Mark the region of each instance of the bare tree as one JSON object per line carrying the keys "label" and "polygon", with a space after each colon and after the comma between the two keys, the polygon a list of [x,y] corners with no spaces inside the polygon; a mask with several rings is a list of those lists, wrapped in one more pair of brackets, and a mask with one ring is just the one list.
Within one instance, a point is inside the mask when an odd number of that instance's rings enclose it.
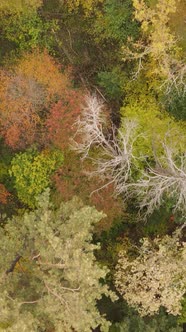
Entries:
{"label": "bare tree", "polygon": [[184,212],[186,209],[186,155],[178,156],[174,153],[176,152],[165,144],[164,147],[165,154],[161,159],[157,160],[156,167],[150,167],[145,171],[143,173],[141,179],[137,182],[133,188],[131,188],[133,195],[137,195],[139,199],[139,206],[141,210],[146,209],[145,216],[152,214],[154,210],[160,207],[165,199],[169,199],[173,200],[174,204],[173,208],[175,212],[178,210]]}
{"label": "bare tree", "polygon": [[[78,153],[82,154],[82,158],[87,158],[91,159],[96,168],[90,175],[98,175],[104,179],[108,180],[104,186],[113,183],[115,187],[116,196],[122,193],[126,193],[131,181],[131,169],[133,162],[136,158],[133,154],[133,145],[139,136],[136,131],[137,125],[135,121],[126,120],[121,131],[116,128],[112,123],[108,129],[107,125],[108,123],[106,115],[104,103],[95,95],[86,97],[86,103],[83,109],[81,117],[78,120],[76,124],[78,128],[73,143],[73,147]],[[96,153],[89,153],[93,148]]]}
{"label": "bare tree", "polygon": [[[95,167],[94,171],[87,173],[91,176],[97,175],[104,180],[104,185],[96,190],[97,191],[113,183],[116,196],[122,194],[125,199],[137,198],[139,202],[139,208],[145,218],[151,214],[163,204],[164,199],[171,199],[174,203],[174,210],[186,211],[186,155],[179,156],[177,150],[169,147],[163,143],[164,151],[159,159],[154,155],[155,168],[146,163],[146,167],[142,172],[137,166],[139,158],[145,162],[147,161],[145,156],[138,157],[134,152],[134,145],[138,138],[146,134],[139,133],[137,122],[125,119],[119,131],[112,123],[108,127],[108,122],[105,115],[104,102],[95,96],[88,96],[82,110],[82,114],[76,123],[78,129],[73,140],[73,147],[77,152],[81,154],[83,159],[87,158],[91,160]],[[138,172],[138,179],[136,182],[131,173],[134,170]]]}

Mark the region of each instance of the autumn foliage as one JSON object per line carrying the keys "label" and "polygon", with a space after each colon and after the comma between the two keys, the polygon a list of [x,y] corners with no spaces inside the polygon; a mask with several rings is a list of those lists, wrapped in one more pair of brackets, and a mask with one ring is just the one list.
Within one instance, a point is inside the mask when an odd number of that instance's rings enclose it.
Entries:
{"label": "autumn foliage", "polygon": [[[91,163],[87,162],[83,163],[77,155],[73,152],[67,152],[64,158],[64,162],[62,168],[56,172],[53,178],[57,191],[57,199],[62,199],[63,201],[67,201],[71,199],[75,195],[80,197],[85,203],[90,205],[95,206],[98,211],[103,211],[108,217],[103,218],[100,222],[96,227],[98,232],[105,230],[110,228],[114,220],[122,213],[123,209],[123,203],[121,199],[114,197],[114,188],[112,184],[104,186],[107,182],[101,181],[99,177],[93,179],[86,174],[92,169]],[[97,188],[102,188],[101,190],[97,190]]]}
{"label": "autumn foliage", "polygon": [[3,204],[7,204],[8,200],[8,197],[11,195],[7,190],[3,184],[0,184],[0,203]]}
{"label": "autumn foliage", "polygon": [[32,144],[36,141],[40,141],[43,136],[44,124],[47,112],[53,103],[57,102],[64,94],[64,90],[68,89],[70,82],[68,71],[62,73],[60,66],[45,52],[33,52],[35,53],[25,55],[14,67],[7,70],[0,70],[0,78],[1,82],[0,91],[0,133],[4,138],[7,145],[14,149],[22,149]]}
{"label": "autumn foliage", "polygon": [[48,137],[51,142],[57,147],[63,149],[67,147],[69,143],[70,139],[75,133],[76,129],[75,127],[75,123],[81,111],[81,104],[83,100],[83,97],[80,91],[70,88],[65,89],[64,93],[60,100],[50,109],[48,117],[46,122],[46,126],[48,130]]}

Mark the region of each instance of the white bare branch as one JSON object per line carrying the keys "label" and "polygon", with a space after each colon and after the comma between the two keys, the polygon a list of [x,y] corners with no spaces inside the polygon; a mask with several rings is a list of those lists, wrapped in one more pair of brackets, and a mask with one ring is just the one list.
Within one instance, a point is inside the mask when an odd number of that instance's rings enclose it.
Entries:
{"label": "white bare branch", "polygon": [[172,62],[167,71],[167,77],[164,81],[160,88],[165,88],[165,94],[169,94],[175,89],[179,92],[180,90],[184,92],[182,93],[186,93],[186,66],[183,62],[173,61],[172,59]]}
{"label": "white bare branch", "polygon": [[164,157],[159,160],[157,166],[154,168],[150,167],[144,172],[142,177],[135,185],[132,190],[134,195],[135,193],[138,197],[140,202],[139,205],[141,210],[145,208],[146,210],[145,215],[147,216],[153,213],[154,210],[158,208],[162,205],[164,199],[171,199],[174,203],[173,210],[176,211],[178,210],[184,212],[186,209],[186,155],[179,157],[168,146],[164,145],[164,149],[165,153]]}
{"label": "white bare branch", "polygon": [[76,140],[73,141],[73,147],[75,150],[83,155],[83,158],[87,158],[90,148],[96,145],[96,146],[102,144],[107,145],[107,141],[104,134],[104,130],[106,119],[105,120],[103,109],[104,109],[104,105],[103,101],[95,96],[87,96],[85,100],[85,104],[83,107],[82,114],[77,121],[76,124],[78,128],[76,133],[75,138],[80,138],[80,142]]}
{"label": "white bare branch", "polygon": [[[98,175],[104,179],[108,180],[108,184],[113,183],[115,187],[115,191],[116,195],[126,192],[127,187],[127,183],[131,176],[131,165],[136,157],[133,154],[133,147],[134,143],[138,138],[136,131],[137,125],[136,121],[126,120],[121,131],[116,128],[112,123],[108,129],[106,118],[104,111],[104,103],[94,95],[86,97],[86,104],[83,109],[82,115],[78,120],[76,124],[78,127],[73,144],[73,148],[85,158],[90,158],[96,167],[95,171],[92,172],[91,175]],[[91,148],[96,149],[96,157],[92,157],[89,153]]]}
{"label": "white bare branch", "polygon": [[[126,119],[124,122],[121,130],[119,130],[113,125],[108,128],[104,115],[104,103],[95,96],[89,96],[86,100],[86,105],[84,106],[82,114],[77,123],[78,127],[73,143],[73,148],[85,158],[90,158],[95,168],[92,172],[88,173],[91,176],[98,176],[105,181],[103,186],[94,190],[97,191],[112,183],[114,186],[115,194],[118,195],[122,194],[125,199],[136,197],[139,201],[139,207],[146,217],[151,214],[162,205],[164,199],[170,199],[173,203],[174,210],[186,210],[186,154],[179,157],[175,149],[171,148],[164,144],[164,152],[159,160],[155,155],[156,167],[149,166],[143,172],[137,170],[138,158],[134,153],[134,144],[142,134],[138,134],[137,129],[137,122]],[[138,181],[133,181],[132,172],[135,168],[141,176]],[[139,158],[144,161],[146,160],[145,155]]]}

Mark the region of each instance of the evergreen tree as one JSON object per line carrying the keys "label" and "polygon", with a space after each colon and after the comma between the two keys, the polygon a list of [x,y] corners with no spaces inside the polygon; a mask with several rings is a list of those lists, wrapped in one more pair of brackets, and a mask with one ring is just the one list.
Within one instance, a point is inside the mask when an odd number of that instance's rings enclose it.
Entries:
{"label": "evergreen tree", "polygon": [[116,298],[103,281],[108,271],[104,268],[100,268],[95,259],[94,252],[99,247],[92,244],[92,236],[91,232],[93,225],[101,219],[104,215],[93,207],[85,206],[77,199],[61,205],[57,211],[53,211],[49,203],[49,191],[45,191],[38,201],[39,207],[35,212],[26,213],[22,216],[15,216],[12,220],[8,220],[4,229],[0,228],[0,248],[1,252],[0,265],[0,277],[1,307],[0,326],[3,330],[11,332],[22,331],[54,331],[58,332],[65,331],[88,332],[100,325],[102,331],[108,331],[109,323],[100,314],[96,306],[96,302],[104,294]]}

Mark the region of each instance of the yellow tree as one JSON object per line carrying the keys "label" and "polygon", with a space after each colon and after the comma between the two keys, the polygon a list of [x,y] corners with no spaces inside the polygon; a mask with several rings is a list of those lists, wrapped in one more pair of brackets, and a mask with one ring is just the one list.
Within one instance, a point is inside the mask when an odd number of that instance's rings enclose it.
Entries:
{"label": "yellow tree", "polygon": [[139,250],[139,254],[135,259],[131,260],[125,251],[120,252],[118,263],[116,267],[115,282],[116,287],[128,304],[136,308],[141,316],[152,315],[158,312],[161,306],[164,306],[169,314],[177,315],[181,315],[181,302],[185,293],[186,289],[185,264],[186,260],[186,246],[184,242],[181,242],[181,230],[186,224],[185,224],[174,233],[172,237],[167,235],[161,239],[160,238],[156,238],[152,241],[146,238],[142,239],[142,244]]}
{"label": "yellow tree", "polygon": [[161,84],[166,86],[166,92],[170,92],[172,87],[175,86],[178,88],[183,85],[185,86],[186,68],[184,61],[182,48],[178,47],[176,37],[171,30],[169,26],[170,15],[176,12],[176,0],[158,0],[155,6],[148,6],[144,0],[133,0],[133,5],[135,9],[135,19],[141,23],[141,39],[136,42],[132,42],[129,38],[129,43],[131,46],[123,48],[124,56],[124,60],[130,60],[134,59],[138,61],[137,74],[144,68],[144,63],[148,64],[148,71],[147,76],[154,77],[159,77]]}
{"label": "yellow tree", "polygon": [[82,8],[86,15],[88,15],[94,10],[96,5],[103,3],[104,0],[65,0],[67,1],[60,0],[60,2],[64,5],[66,5],[69,11],[73,11],[78,9],[80,7]]}
{"label": "yellow tree", "polygon": [[41,0],[1,0],[0,3],[0,15],[1,13],[1,12],[6,13],[12,13],[10,14],[16,13],[20,13],[24,11],[33,10],[34,10],[41,6],[43,1]]}

